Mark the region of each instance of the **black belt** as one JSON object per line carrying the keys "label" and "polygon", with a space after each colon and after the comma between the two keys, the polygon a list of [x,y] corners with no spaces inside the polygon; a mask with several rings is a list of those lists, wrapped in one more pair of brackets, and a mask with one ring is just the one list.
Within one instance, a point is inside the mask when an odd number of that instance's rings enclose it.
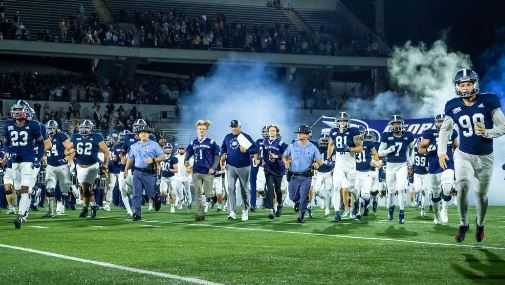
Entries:
{"label": "black belt", "polygon": [[152,170],[154,169],[146,168],[142,168],[134,167],[133,169],[136,171],[138,171],[149,174],[154,174],[156,173]]}

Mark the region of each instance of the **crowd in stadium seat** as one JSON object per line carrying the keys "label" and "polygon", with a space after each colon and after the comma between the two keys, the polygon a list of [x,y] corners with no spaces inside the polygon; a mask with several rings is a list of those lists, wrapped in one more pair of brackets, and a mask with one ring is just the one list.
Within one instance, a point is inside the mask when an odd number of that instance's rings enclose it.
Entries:
{"label": "crowd in stadium seat", "polygon": [[39,31],[36,35],[30,34],[29,30],[23,23],[18,11],[12,19],[7,19],[3,2],[0,2],[0,39],[35,40],[78,43],[96,45],[109,45],[131,47],[175,48],[188,49],[236,50],[240,51],[327,55],[370,54],[375,54],[374,45],[371,41],[368,48],[358,47],[355,41],[345,40],[340,41],[330,36],[324,26],[312,33],[302,32],[289,32],[289,24],[278,24],[249,26],[243,23],[229,23],[224,14],[212,15],[201,15],[197,17],[190,17],[175,10],[162,11],[136,12],[129,15],[126,11],[122,11],[114,24],[104,24],[100,22],[95,14],[87,15],[82,11],[75,15],[64,18],[58,23],[59,31],[54,33],[48,30]]}
{"label": "crowd in stadium seat", "polygon": [[60,25],[60,31],[65,40],[71,40],[77,43],[142,47],[197,49],[229,49],[256,52],[292,53],[303,54],[337,55],[340,48],[336,41],[326,36],[322,36],[318,33],[311,34],[305,33],[289,33],[287,24],[274,24],[267,26],[258,26],[250,27],[241,23],[227,23],[225,15],[220,14],[213,17],[202,15],[198,17],[189,17],[172,10],[166,12],[150,12],[136,13],[130,16],[124,11],[119,18],[120,23],[107,25],[100,23],[94,16],[88,17],[75,16],[72,21],[63,19]]}
{"label": "crowd in stadium seat", "polygon": [[102,79],[99,83],[93,75],[55,74],[21,73],[4,73],[0,75],[0,89],[2,98],[14,98],[18,99],[81,102],[113,102],[135,104],[153,104],[176,105],[180,97],[189,92],[191,85],[190,81],[179,79],[163,79],[148,77],[139,77],[133,83],[125,81]]}
{"label": "crowd in stadium seat", "polygon": [[21,16],[18,10],[10,20],[6,15],[6,8],[3,0],[0,4],[0,40],[5,39],[28,40],[30,39],[30,32],[27,27],[23,24]]}

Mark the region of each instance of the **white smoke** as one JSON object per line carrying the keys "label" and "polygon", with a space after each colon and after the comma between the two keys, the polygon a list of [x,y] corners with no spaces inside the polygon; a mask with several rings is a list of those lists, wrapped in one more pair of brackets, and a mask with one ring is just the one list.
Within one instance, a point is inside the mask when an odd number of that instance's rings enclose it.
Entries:
{"label": "white smoke", "polygon": [[430,49],[423,44],[416,46],[408,42],[402,47],[396,47],[388,64],[388,71],[391,82],[398,91],[389,91],[377,95],[372,100],[352,99],[346,103],[345,107],[354,116],[361,118],[378,119],[387,119],[393,114],[400,114],[407,118],[432,116],[443,111],[445,102],[454,96],[454,87],[452,80],[456,71],[463,67],[471,67],[470,59],[468,55],[455,52],[448,52],[446,44],[442,41],[436,41]]}
{"label": "white smoke", "polygon": [[[255,138],[259,138],[263,126],[272,123],[279,124],[281,131],[281,135],[286,133],[286,137],[291,138],[294,130],[295,107],[298,100],[295,94],[290,94],[287,87],[277,75],[274,70],[261,63],[246,66],[236,64],[233,59],[227,59],[216,64],[214,71],[207,76],[198,78],[195,82],[193,88],[193,94],[183,99],[183,105],[185,109],[181,111],[181,124],[178,129],[189,129],[193,130],[195,121],[199,119],[206,119],[212,122],[208,135],[220,144],[225,135],[230,132],[229,124],[231,120],[238,119],[242,124],[242,130]],[[191,139],[195,134],[191,132]]]}

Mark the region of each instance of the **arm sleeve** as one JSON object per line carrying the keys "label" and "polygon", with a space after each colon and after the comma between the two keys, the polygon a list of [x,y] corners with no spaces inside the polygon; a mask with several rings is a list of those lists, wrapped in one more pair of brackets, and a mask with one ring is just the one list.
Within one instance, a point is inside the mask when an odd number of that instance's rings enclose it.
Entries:
{"label": "arm sleeve", "polygon": [[227,153],[227,138],[226,136],[223,140],[221,147],[221,155],[222,155]]}
{"label": "arm sleeve", "polygon": [[414,149],[415,147],[416,141],[415,139],[411,141],[408,147],[407,154],[407,159],[408,165],[412,166],[414,163],[415,157],[415,153]]}
{"label": "arm sleeve", "polygon": [[388,155],[390,153],[387,150],[387,143],[385,142],[381,142],[379,146],[378,153],[380,157],[384,157]]}
{"label": "arm sleeve", "polygon": [[439,138],[437,146],[437,150],[438,155],[445,154],[447,153],[447,146],[449,137],[452,133],[454,122],[452,118],[448,116],[445,116],[445,118],[442,124],[439,134]]}
{"label": "arm sleeve", "polygon": [[501,109],[499,108],[498,108],[493,111],[492,121],[493,119],[493,128],[491,129],[486,129],[484,137],[489,138],[496,138],[501,136],[505,134],[505,117]]}
{"label": "arm sleeve", "polygon": [[189,160],[193,155],[194,154],[193,145],[191,144],[190,143],[186,149],[185,157],[184,160],[185,162]]}

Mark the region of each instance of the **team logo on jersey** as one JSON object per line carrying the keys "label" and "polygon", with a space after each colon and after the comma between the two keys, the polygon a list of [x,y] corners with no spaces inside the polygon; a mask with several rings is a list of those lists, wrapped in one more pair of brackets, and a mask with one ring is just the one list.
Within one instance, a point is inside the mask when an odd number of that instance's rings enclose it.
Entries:
{"label": "team logo on jersey", "polygon": [[390,141],[394,140],[394,137],[388,137],[387,140]]}
{"label": "team logo on jersey", "polygon": [[478,108],[484,108],[485,107],[483,103],[482,102],[479,106],[478,104]]}
{"label": "team logo on jersey", "polygon": [[14,126],[8,126],[8,130],[10,131],[14,130]]}
{"label": "team logo on jersey", "polygon": [[456,114],[462,111],[461,107],[456,107],[458,108],[454,108],[452,111],[453,114]]}
{"label": "team logo on jersey", "polygon": [[237,149],[239,146],[239,144],[237,140],[235,139],[232,140],[230,146],[231,144],[232,149]]}

